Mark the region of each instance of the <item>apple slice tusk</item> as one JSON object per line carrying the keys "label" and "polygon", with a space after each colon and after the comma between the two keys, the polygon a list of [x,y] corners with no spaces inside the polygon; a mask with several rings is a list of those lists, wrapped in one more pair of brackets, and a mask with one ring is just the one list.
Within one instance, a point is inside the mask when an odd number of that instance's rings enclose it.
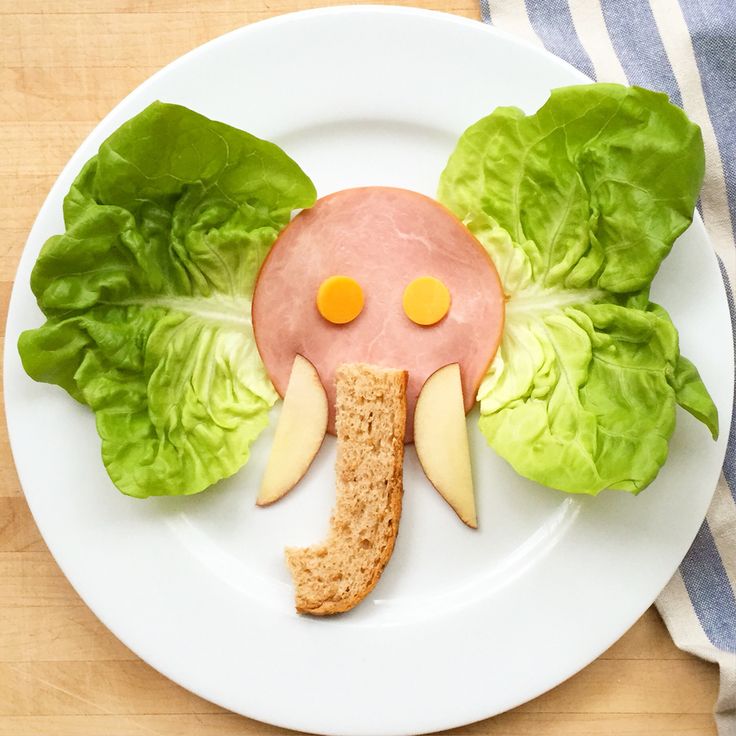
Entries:
{"label": "apple slice tusk", "polygon": [[296,485],[306,473],[321,446],[326,433],[328,416],[328,402],[325,390],[312,363],[301,355],[297,355],[294,360],[271,450],[256,502],[258,506],[265,506],[277,501]]}
{"label": "apple slice tusk", "polygon": [[466,525],[477,529],[477,521],[467,429],[463,400],[460,369],[456,362],[440,368],[427,379],[422,388],[416,402],[414,418],[414,443],[420,463],[428,479]]}

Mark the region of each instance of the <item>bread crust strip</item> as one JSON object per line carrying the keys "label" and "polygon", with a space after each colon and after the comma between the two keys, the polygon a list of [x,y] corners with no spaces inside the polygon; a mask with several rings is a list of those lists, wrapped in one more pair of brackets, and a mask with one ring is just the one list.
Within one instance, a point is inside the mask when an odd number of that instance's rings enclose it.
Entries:
{"label": "bread crust strip", "polygon": [[286,557],[295,585],[296,610],[300,613],[322,616],[348,611],[365,598],[376,585],[393,551],[401,515],[403,491],[403,460],[406,419],[407,372],[360,364],[344,364],[336,372],[336,423],[337,445],[336,476],[337,485],[336,502],[327,538],[323,543],[304,548],[286,548]]}

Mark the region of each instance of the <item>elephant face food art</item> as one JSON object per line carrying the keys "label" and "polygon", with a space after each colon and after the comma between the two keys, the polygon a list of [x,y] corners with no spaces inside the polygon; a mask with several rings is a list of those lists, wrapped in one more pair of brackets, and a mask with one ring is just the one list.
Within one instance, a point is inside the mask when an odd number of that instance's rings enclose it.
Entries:
{"label": "elephant face food art", "polygon": [[[328,539],[323,545],[286,554],[297,587],[297,610],[315,614],[335,613],[353,607],[372,589],[389,557],[398,528],[401,504],[401,443],[416,438],[417,454],[430,480],[469,526],[477,526],[465,417],[502,337],[504,297],[496,269],[486,251],[455,216],[428,197],[402,189],[374,187],[339,191],[299,214],[277,239],[258,276],[253,303],[253,326],[259,351],[272,380],[285,402],[259,498],[261,505],[272,503],[293,487],[310,465],[326,429],[338,434],[338,499]],[[377,403],[365,417],[358,406],[371,403],[371,396],[352,389],[362,365],[402,371],[399,416],[383,415],[389,401]],[[381,445],[394,449],[386,463],[374,462]],[[349,407],[340,399],[341,375],[352,401]],[[340,407],[357,422],[335,420]],[[342,436],[341,425],[352,435],[353,451],[348,450],[352,440]],[[342,460],[351,453],[354,461],[348,468]],[[366,391],[374,393],[375,383],[368,380]],[[362,444],[355,438],[367,426]]]}
{"label": "elephant face food art", "polygon": [[64,201],[65,232],[47,240],[32,271],[31,286],[46,323],[21,335],[18,346],[25,370],[33,379],[58,385],[94,411],[106,469],[117,489],[132,497],[196,494],[242,468],[279,395],[285,399],[257,502],[267,506],[288,492],[307,471],[327,431],[337,434],[337,503],[325,543],[286,552],[300,612],[321,615],[352,609],[375,586],[393,550],[401,514],[403,445],[412,440],[428,478],[469,528],[477,525],[465,412],[480,403],[480,430],[492,448],[525,478],[565,492],[595,495],[606,488],[637,494],[653,481],[666,459],[678,404],[718,435],[718,413],[694,365],[680,354],[677,332],[665,309],[649,300],[650,285],[667,253],[690,224],[705,170],[701,132],[666,96],[637,87],[593,84],[557,89],[535,114],[502,106],[463,132],[439,180],[437,201],[403,189],[368,187],[336,192],[319,200],[310,178],[276,145],[177,105],[155,102],[111,134],[78,175]]}

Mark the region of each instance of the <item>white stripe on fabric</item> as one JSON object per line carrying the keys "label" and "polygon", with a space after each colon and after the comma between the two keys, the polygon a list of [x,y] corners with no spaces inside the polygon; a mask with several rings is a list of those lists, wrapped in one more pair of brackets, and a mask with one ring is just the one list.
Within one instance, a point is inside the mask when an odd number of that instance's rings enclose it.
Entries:
{"label": "white stripe on fabric", "polygon": [[736,252],[733,241],[724,172],[716,138],[703,93],[700,77],[688,28],[678,3],[671,0],[649,0],[652,12],[681,93],[684,108],[690,118],[701,126],[705,150],[706,173],[701,196],[703,217],[715,249],[722,261],[731,283],[736,283]]}
{"label": "white stripe on fabric", "polygon": [[586,50],[594,66],[597,80],[601,82],[615,82],[627,84],[627,77],[615,52],[606,26],[599,0],[568,0],[571,16],[580,41]]}
{"label": "white stripe on fabric", "polygon": [[[725,479],[722,475],[715,491],[714,497],[707,516],[708,522],[712,532],[716,546],[732,588],[736,591],[736,523],[736,504]],[[736,620],[732,623],[736,628]]]}
{"label": "white stripe on fabric", "polygon": [[488,0],[488,6],[490,13],[490,22],[500,29],[518,36],[541,48],[545,47],[534,30],[528,17],[523,0]]}

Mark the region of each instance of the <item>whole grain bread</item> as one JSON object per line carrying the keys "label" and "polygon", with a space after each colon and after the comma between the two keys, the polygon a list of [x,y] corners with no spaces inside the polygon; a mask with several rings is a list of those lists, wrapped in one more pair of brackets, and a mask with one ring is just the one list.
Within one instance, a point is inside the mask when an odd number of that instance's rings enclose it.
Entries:
{"label": "whole grain bread", "polygon": [[374,588],[393,551],[401,514],[403,490],[402,470],[406,419],[406,372],[359,364],[340,365],[336,373],[337,497],[326,542],[305,548],[286,548],[286,559],[294,581],[297,612],[316,615],[327,615],[346,611],[357,605]]}

